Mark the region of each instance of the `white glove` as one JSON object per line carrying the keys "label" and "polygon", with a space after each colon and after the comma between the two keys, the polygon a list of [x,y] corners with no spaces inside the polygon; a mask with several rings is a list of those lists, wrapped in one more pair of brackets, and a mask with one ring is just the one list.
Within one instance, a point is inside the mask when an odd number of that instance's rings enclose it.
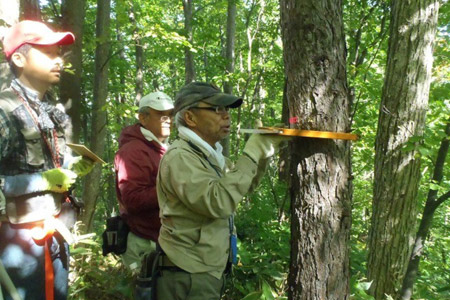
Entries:
{"label": "white glove", "polygon": [[292,138],[287,136],[264,134],[266,135],[256,134],[252,134],[248,140],[244,148],[243,152],[250,156],[253,160],[257,162],[262,159],[266,159],[274,155],[278,150],[281,142],[290,140]]}

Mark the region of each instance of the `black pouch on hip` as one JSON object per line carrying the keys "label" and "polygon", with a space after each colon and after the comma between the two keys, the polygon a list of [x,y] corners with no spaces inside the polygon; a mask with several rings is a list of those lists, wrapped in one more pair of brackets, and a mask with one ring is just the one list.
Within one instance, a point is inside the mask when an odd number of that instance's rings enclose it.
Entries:
{"label": "black pouch on hip", "polygon": [[102,235],[103,242],[102,247],[103,256],[105,256],[109,253],[114,253],[118,255],[125,253],[127,249],[127,239],[129,231],[129,228],[125,221],[119,216],[107,218],[106,228]]}

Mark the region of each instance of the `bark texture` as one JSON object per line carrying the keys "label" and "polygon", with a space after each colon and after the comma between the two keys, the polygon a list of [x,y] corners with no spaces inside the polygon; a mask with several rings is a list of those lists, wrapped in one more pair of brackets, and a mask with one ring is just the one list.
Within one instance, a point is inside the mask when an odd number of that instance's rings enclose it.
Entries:
{"label": "bark texture", "polygon": [[63,0],[61,6],[62,20],[61,29],[64,31],[71,31],[75,36],[75,43],[69,46],[62,47],[66,54],[65,59],[65,64],[68,65],[73,72],[63,72],[60,85],[60,93],[61,101],[64,105],[68,114],[71,118],[72,122],[72,131],[69,138],[74,142],[78,143],[80,139],[81,129],[83,128],[81,119],[82,103],[83,101],[81,88],[82,76],[82,49],[83,27],[85,15],[85,0]]}
{"label": "bark texture", "polygon": [[404,276],[414,240],[416,213],[416,199],[420,177],[420,160],[415,158],[418,154],[415,150],[409,151],[402,150],[412,136],[423,136],[428,100],[433,56],[432,51],[436,28],[438,11],[438,0],[392,0],[391,5],[391,14],[388,58],[380,108],[375,150],[374,194],[371,227],[369,237],[368,280],[373,282],[370,290],[376,299],[385,299],[387,294],[395,297]]}
{"label": "bark texture", "polygon": [[[290,175],[291,211],[291,262],[288,282],[289,286],[288,295],[290,300],[303,299],[313,300],[317,299],[338,300],[349,299],[349,238],[351,217],[350,142],[346,141],[297,138],[290,143],[291,171]],[[342,15],[342,0],[281,0],[281,22],[286,82],[286,97],[291,118],[298,117],[298,128],[307,129],[349,132],[349,118],[350,110],[346,74],[346,54]]]}
{"label": "bark texture", "polygon": [[[97,11],[96,32],[97,44],[95,58],[94,99],[92,111],[92,130],[90,146],[92,151],[97,154],[102,155],[104,151],[106,138],[106,128],[107,116],[106,112],[103,108],[106,103],[108,92],[108,79],[110,47],[110,18],[111,0],[97,0]],[[90,232],[92,227],[92,221],[98,196],[100,192],[100,181],[102,173],[101,165],[97,164],[91,173],[86,176],[83,192],[83,198],[85,202],[85,208],[82,216],[82,220],[86,230]]]}

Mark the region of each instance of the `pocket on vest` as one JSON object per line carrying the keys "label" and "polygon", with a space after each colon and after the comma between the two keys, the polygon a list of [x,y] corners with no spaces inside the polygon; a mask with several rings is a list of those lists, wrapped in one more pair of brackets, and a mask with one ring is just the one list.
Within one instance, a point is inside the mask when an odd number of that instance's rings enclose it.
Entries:
{"label": "pocket on vest", "polygon": [[29,165],[38,167],[44,165],[44,158],[41,139],[41,133],[33,128],[24,128],[20,130],[24,137],[26,146],[26,160]]}

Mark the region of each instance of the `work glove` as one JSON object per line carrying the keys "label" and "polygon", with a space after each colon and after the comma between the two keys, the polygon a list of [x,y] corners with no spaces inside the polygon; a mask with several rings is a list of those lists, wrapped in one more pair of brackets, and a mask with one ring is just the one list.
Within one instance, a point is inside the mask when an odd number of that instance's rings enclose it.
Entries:
{"label": "work glove", "polygon": [[47,185],[45,189],[53,192],[60,193],[66,192],[75,181],[78,175],[70,170],[58,168],[53,169],[49,170],[42,173],[43,184]]}
{"label": "work glove", "polygon": [[292,138],[285,136],[265,134],[264,135],[260,134],[252,134],[248,140],[244,148],[243,152],[247,154],[250,157],[256,162],[262,159],[266,159],[274,155],[278,150],[281,142],[290,140]]}
{"label": "work glove", "polygon": [[68,166],[68,169],[76,173],[78,177],[82,177],[88,174],[94,168],[94,164],[95,164],[92,160],[86,157],[80,156],[76,157],[75,156]]}

